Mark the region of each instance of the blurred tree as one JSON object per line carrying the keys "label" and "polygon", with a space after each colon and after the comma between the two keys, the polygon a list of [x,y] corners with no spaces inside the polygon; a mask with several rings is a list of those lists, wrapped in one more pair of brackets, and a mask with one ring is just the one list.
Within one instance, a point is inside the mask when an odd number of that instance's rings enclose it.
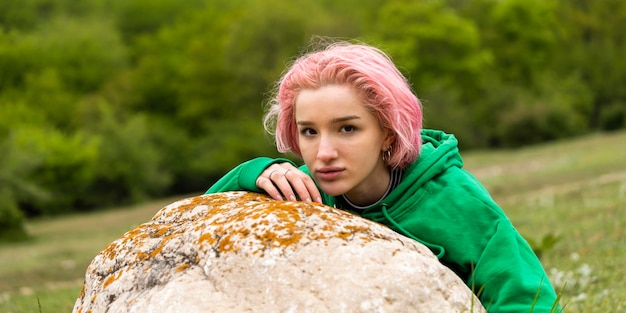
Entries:
{"label": "blurred tree", "polygon": [[117,72],[125,67],[125,51],[111,23],[104,20],[75,20],[62,17],[51,19],[27,34],[13,32],[8,34],[0,32],[0,97],[0,101],[19,102],[25,103],[43,113],[47,120],[54,126],[67,131],[74,131],[78,126],[75,114],[77,109],[76,104],[82,95],[95,92],[115,76]]}
{"label": "blurred tree", "polygon": [[126,67],[126,50],[117,33],[112,22],[108,19],[91,17],[87,19],[58,17],[44,23],[34,32],[24,39],[32,48],[38,58],[37,63],[39,69],[55,68],[63,83],[69,90],[80,93],[87,93],[96,91],[105,83],[114,77],[117,72]]}
{"label": "blurred tree", "polygon": [[[261,122],[263,104],[273,83],[284,69],[286,61],[295,56],[315,32],[332,32],[331,19],[313,1],[303,2],[296,6],[289,2],[274,0],[265,2],[251,1],[242,1],[235,3],[228,1],[216,2],[202,10],[190,15],[185,21],[161,29],[153,36],[144,36],[138,41],[137,50],[142,57],[138,59],[137,68],[131,73],[130,90],[134,93],[129,104],[133,111],[145,110],[155,117],[150,120],[180,128],[193,141],[192,145],[180,146],[178,150],[195,152],[190,158],[205,160],[191,163],[195,171],[175,176],[176,185],[181,186],[192,180],[188,173],[205,176],[219,176],[241,161],[243,157],[275,154],[275,150],[265,136]],[[200,151],[197,146],[202,146],[205,151]],[[225,159],[224,155],[234,156]]]}
{"label": "blurred tree", "polygon": [[480,128],[476,128],[472,115],[481,96],[479,92],[484,78],[484,69],[491,65],[492,57],[488,50],[483,48],[476,28],[472,21],[463,18],[454,11],[444,5],[443,1],[418,2],[403,0],[387,1],[381,9],[377,22],[376,33],[383,49],[387,51],[409,78],[417,94],[423,101],[425,113],[425,122],[428,127],[442,128],[448,131],[457,133],[463,143],[475,143],[480,135]]}
{"label": "blurred tree", "polygon": [[106,100],[96,98],[90,100],[97,109],[91,112],[93,123],[85,127],[85,131],[91,136],[90,148],[95,149],[95,162],[88,169],[93,172],[93,176],[83,187],[89,195],[81,199],[80,207],[84,209],[130,203],[139,201],[162,194],[172,181],[172,173],[165,161],[170,150],[164,150],[157,146],[158,140],[147,121],[145,114],[137,113],[126,117],[117,113]]}
{"label": "blurred tree", "polygon": [[30,30],[44,23],[49,19],[61,16],[72,16],[76,17],[80,16],[85,17],[91,15],[99,15],[108,11],[105,1],[93,0],[80,1],[68,0],[22,0],[18,1],[8,0],[0,0],[0,27],[9,30]]}
{"label": "blurred tree", "polygon": [[120,33],[122,37],[128,44],[133,45],[137,39],[145,35],[149,36],[157,32],[162,28],[170,26],[178,22],[180,22],[192,12],[202,9],[203,7],[212,5],[212,1],[200,0],[187,0],[183,3],[177,0],[136,0],[132,1],[120,0],[110,1],[109,5]]}
{"label": "blurred tree", "polygon": [[494,133],[498,146],[515,147],[545,142],[567,137],[571,137],[585,132],[587,116],[581,108],[587,106],[591,99],[591,94],[584,84],[576,77],[555,77],[546,72],[545,76],[536,78],[541,82],[534,91],[511,85],[504,86],[493,94],[499,94],[501,99],[491,98],[500,103],[506,103],[509,109],[500,111],[497,117],[498,122],[494,126]]}
{"label": "blurred tree", "polygon": [[313,1],[300,1],[298,5],[283,0],[270,0],[268,1],[250,1],[237,19],[233,20],[224,47],[224,65],[228,72],[233,73],[233,86],[237,92],[231,95],[233,101],[247,107],[246,111],[259,118],[258,123],[262,114],[262,104],[266,99],[267,93],[291,60],[298,56],[299,49],[304,49],[314,34],[324,34],[333,33],[334,27],[333,19]]}
{"label": "blurred tree", "polygon": [[237,86],[232,85],[232,78],[234,74],[225,67],[225,43],[232,20],[236,18],[238,11],[230,5],[230,1],[218,1],[212,6],[191,15],[183,22],[160,29],[155,35],[142,37],[135,51],[139,54],[138,65],[130,75],[129,81],[131,85],[129,91],[133,93],[128,104],[133,111],[146,111],[153,114],[166,116],[188,131],[191,136],[197,135],[205,129],[212,119],[219,119],[228,115],[230,111],[238,111],[236,107],[239,103],[232,101]]}
{"label": "blurred tree", "polygon": [[484,69],[486,78],[480,104],[472,109],[476,125],[483,129],[484,143],[491,147],[516,146],[571,136],[587,131],[587,125],[580,123],[582,117],[590,113],[590,103],[592,92],[581,79],[580,75],[572,71],[560,71],[556,65],[568,52],[569,46],[563,46],[561,40],[566,28],[560,21],[560,8],[557,2],[536,0],[529,1],[515,0],[498,1],[490,0],[477,0],[458,6],[459,12],[475,21],[484,44],[492,52],[493,64]]}
{"label": "blurred tree", "polygon": [[317,30],[314,34],[342,38],[370,40],[370,35],[376,31],[376,21],[378,17],[378,12],[387,0],[345,0],[341,1],[329,0],[317,0],[313,2],[327,13],[330,19],[325,21],[316,16],[317,24],[328,25],[325,30]]}
{"label": "blurred tree", "polygon": [[577,74],[593,93],[592,107],[589,113],[588,123],[590,127],[604,129],[616,129],[626,127],[626,68],[626,39],[624,35],[624,25],[626,25],[626,2],[619,0],[593,1],[582,0],[574,1],[560,1],[559,20],[564,30],[560,39],[561,48],[554,60],[560,72]]}
{"label": "blurred tree", "polygon": [[543,72],[550,69],[558,47],[557,35],[561,28],[557,13],[559,9],[555,1],[531,0],[508,0],[504,1],[482,0],[471,1],[472,5],[469,9],[485,43],[493,53],[493,69],[497,71],[498,77],[508,83],[512,83],[525,87],[533,87],[535,75],[541,76]]}
{"label": "blurred tree", "polygon": [[10,90],[24,84],[26,74],[35,66],[36,58],[31,47],[33,44],[22,39],[25,35],[17,30],[5,31],[0,28],[0,93],[6,96],[7,92],[13,92]]}
{"label": "blurred tree", "polygon": [[[97,141],[88,137],[83,133],[67,134],[56,129],[43,127],[39,125],[24,125],[11,131],[11,148],[23,155],[28,155],[38,161],[19,179],[24,179],[45,193],[36,197],[32,197],[33,192],[18,195],[17,200],[24,212],[29,216],[40,215],[51,215],[73,211],[80,207],[81,198],[88,196],[86,192],[88,187],[95,177],[94,166],[97,159]],[[18,162],[17,169],[29,163]]]}
{"label": "blurred tree", "polygon": [[20,1],[2,0],[0,3],[0,28],[11,30],[16,29],[29,29],[37,25],[40,21],[58,13],[57,8],[58,1],[50,0],[24,0]]}
{"label": "blurred tree", "polygon": [[406,75],[424,104],[426,127],[440,128],[457,134],[463,147],[513,147],[580,134],[596,128],[611,130],[626,127],[626,62],[623,57],[626,43],[621,31],[626,14],[626,1],[555,0],[440,0],[420,1],[398,0],[304,0],[296,2],[284,0],[194,0],[181,2],[174,0],[84,0],[0,0],[0,146],[6,153],[0,157],[0,228],[3,220],[22,221],[16,205],[27,214],[52,214],[74,210],[83,210],[172,193],[199,192],[244,159],[260,155],[278,156],[269,137],[263,132],[261,121],[263,103],[289,61],[305,50],[312,36],[326,36],[360,40],[383,48]]}
{"label": "blurred tree", "polygon": [[40,162],[37,157],[25,151],[21,150],[15,148],[10,137],[0,136],[5,139],[0,139],[0,148],[3,152],[0,156],[0,242],[10,242],[19,241],[29,238],[24,225],[24,220],[25,216],[18,205],[19,199],[23,199],[28,197],[37,199],[44,198],[48,195],[32,182],[28,177],[33,172],[36,165]]}
{"label": "blurred tree", "polygon": [[5,242],[12,242],[21,241],[27,239],[28,235],[24,226],[24,218],[23,214],[18,207],[10,191],[6,186],[6,182],[2,181],[4,186],[0,186],[0,243]]}

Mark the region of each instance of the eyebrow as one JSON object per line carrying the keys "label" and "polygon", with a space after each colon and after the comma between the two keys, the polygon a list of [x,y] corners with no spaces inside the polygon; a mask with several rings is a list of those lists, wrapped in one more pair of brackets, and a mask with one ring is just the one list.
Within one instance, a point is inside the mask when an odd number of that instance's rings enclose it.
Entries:
{"label": "eyebrow", "polygon": [[[331,120],[331,124],[341,123],[344,122],[356,119],[361,119],[361,117],[354,115],[349,115],[349,116],[334,118]],[[314,122],[306,121],[297,121],[296,124],[301,125],[312,125],[313,123]]]}

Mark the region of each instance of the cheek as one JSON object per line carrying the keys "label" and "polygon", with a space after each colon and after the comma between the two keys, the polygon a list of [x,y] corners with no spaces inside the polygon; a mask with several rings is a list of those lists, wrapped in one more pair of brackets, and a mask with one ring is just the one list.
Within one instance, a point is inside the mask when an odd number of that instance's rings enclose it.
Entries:
{"label": "cheek", "polygon": [[317,152],[314,146],[309,143],[304,142],[300,141],[299,147],[302,159],[306,162],[311,159],[314,158]]}

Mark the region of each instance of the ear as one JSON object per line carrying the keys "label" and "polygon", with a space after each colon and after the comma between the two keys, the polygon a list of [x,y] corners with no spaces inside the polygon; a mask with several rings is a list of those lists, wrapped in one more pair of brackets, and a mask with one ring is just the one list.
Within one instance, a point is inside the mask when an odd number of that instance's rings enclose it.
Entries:
{"label": "ear", "polygon": [[383,140],[382,151],[386,151],[390,149],[396,138],[395,134],[392,130],[388,129],[386,129],[386,137],[384,141]]}

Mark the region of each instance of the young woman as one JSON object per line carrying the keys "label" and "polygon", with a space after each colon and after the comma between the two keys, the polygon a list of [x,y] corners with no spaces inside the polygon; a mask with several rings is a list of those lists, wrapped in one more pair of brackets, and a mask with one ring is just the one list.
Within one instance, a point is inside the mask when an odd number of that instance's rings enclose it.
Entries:
{"label": "young woman", "polygon": [[367,45],[341,42],[307,54],[296,60],[281,79],[264,121],[267,130],[274,133],[279,152],[291,151],[303,159],[304,165],[298,167],[287,159],[256,158],[238,166],[213,185],[206,193],[242,190],[265,192],[275,199],[315,201],[346,210],[382,224],[429,247],[442,262],[473,287],[489,312],[531,312],[549,312],[557,302],[557,297],[540,262],[529,246],[485,189],[473,176],[464,170],[455,137],[440,131],[422,129],[422,108],[405,78],[386,55],[378,49]]}

